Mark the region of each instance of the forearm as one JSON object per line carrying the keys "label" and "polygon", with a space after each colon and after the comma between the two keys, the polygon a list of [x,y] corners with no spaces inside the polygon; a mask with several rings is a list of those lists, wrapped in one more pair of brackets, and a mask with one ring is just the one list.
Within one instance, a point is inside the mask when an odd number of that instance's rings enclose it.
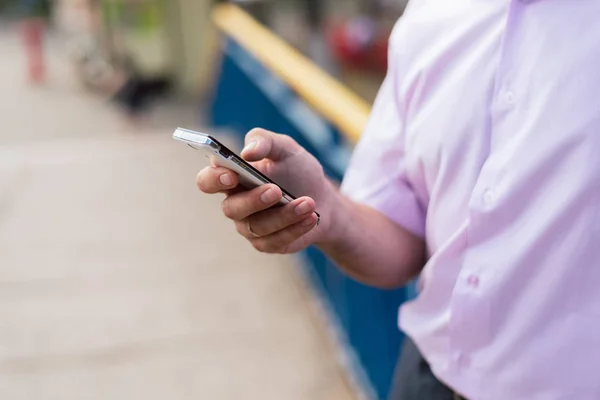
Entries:
{"label": "forearm", "polygon": [[327,254],[344,272],[363,283],[373,286],[391,288],[400,286],[410,281],[419,273],[425,263],[425,242],[378,211],[366,206],[358,204],[344,196],[336,189],[332,196],[331,224],[325,237],[317,246]]}

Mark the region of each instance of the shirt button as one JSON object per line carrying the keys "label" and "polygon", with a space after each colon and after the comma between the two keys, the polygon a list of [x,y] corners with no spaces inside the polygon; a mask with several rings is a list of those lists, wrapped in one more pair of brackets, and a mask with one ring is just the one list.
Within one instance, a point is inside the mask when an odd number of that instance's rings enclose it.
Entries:
{"label": "shirt button", "polygon": [[456,357],[456,361],[459,366],[464,368],[468,368],[471,364],[471,358],[463,353],[459,353]]}
{"label": "shirt button", "polygon": [[467,281],[468,285],[474,288],[476,288],[479,286],[480,280],[478,276],[474,275],[470,275],[467,279]]}
{"label": "shirt button", "polygon": [[495,201],[496,196],[495,195],[494,191],[490,189],[489,189],[485,191],[483,195],[483,201],[485,205],[492,205]]}
{"label": "shirt button", "polygon": [[459,363],[461,367],[468,368],[471,364],[471,359],[470,357],[466,355],[462,355],[459,359]]}
{"label": "shirt button", "polygon": [[513,91],[509,90],[507,90],[504,95],[504,98],[507,104],[513,104],[515,100],[515,95]]}

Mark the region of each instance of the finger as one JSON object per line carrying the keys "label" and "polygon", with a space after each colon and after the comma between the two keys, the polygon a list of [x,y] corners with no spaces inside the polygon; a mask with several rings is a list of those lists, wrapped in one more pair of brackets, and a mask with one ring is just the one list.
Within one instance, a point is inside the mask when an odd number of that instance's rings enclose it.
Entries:
{"label": "finger", "polygon": [[222,204],[224,214],[229,218],[235,221],[240,221],[245,219],[251,215],[267,209],[275,205],[281,200],[282,196],[281,189],[276,185],[270,184],[260,186],[249,191],[242,192],[228,196]]}
{"label": "finger", "polygon": [[315,204],[314,200],[308,197],[302,197],[280,208],[272,208],[256,214],[252,215],[245,221],[238,222],[236,225],[239,233],[248,238],[254,238],[248,230],[249,223],[253,233],[259,236],[267,236],[294,225],[303,220],[311,213],[315,211]]}
{"label": "finger", "polygon": [[[267,253],[287,253],[291,251],[292,247],[297,247],[298,240],[314,229],[317,224],[318,219],[317,214],[313,213],[301,221],[285,229],[268,236],[258,238],[254,238],[250,240],[253,246],[259,251]],[[307,242],[304,247],[309,244]],[[295,251],[300,249],[294,249]]]}
{"label": "finger", "polygon": [[200,190],[205,193],[212,194],[233,189],[238,185],[238,178],[237,174],[230,170],[225,168],[212,166],[202,169],[197,176],[197,185]]}
{"label": "finger", "polygon": [[299,145],[292,139],[289,136],[277,134],[260,128],[255,128],[246,135],[245,141],[246,145],[241,154],[244,159],[248,161],[259,161],[266,158],[276,161],[282,160],[287,156],[294,153],[299,149]]}

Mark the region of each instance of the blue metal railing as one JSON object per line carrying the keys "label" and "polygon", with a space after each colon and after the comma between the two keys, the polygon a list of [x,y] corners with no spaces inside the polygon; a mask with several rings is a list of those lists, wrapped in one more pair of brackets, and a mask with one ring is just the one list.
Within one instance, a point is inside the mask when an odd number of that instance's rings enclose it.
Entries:
{"label": "blue metal railing", "polygon": [[[342,180],[351,152],[351,146],[341,134],[306,104],[286,85],[242,47],[229,38],[224,45],[223,57],[212,104],[210,108],[210,119],[214,126],[227,128],[238,133],[241,142],[245,133],[256,126],[291,136],[315,156],[322,164],[327,175],[338,181]],[[397,327],[397,314],[399,305],[410,295],[410,289],[401,289],[393,291],[383,291],[367,287],[350,279],[342,273],[317,248],[310,248],[304,252],[308,271],[315,284],[335,315],[335,322],[345,334],[347,346],[354,354],[378,398],[385,398],[388,393],[403,336]]]}

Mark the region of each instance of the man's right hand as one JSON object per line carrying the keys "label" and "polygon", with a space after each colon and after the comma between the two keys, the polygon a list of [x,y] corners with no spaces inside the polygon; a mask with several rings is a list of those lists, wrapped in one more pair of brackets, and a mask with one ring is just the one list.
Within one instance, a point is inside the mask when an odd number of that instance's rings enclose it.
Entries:
{"label": "man's right hand", "polygon": [[[222,208],[225,216],[234,221],[238,232],[252,243],[257,250],[269,253],[291,253],[299,251],[314,243],[326,240],[332,225],[332,211],[336,208],[337,191],[324,174],[322,166],[315,158],[290,137],[273,133],[262,129],[254,129],[246,135],[246,146],[240,155],[256,168],[292,193],[305,195],[282,207],[273,207],[282,199],[282,191],[275,185],[264,185],[249,191],[237,191],[238,177],[233,171],[219,167],[207,167],[198,174],[197,184],[201,191],[211,194],[218,193],[226,193]],[[316,210],[321,216],[321,221],[317,227]]]}

